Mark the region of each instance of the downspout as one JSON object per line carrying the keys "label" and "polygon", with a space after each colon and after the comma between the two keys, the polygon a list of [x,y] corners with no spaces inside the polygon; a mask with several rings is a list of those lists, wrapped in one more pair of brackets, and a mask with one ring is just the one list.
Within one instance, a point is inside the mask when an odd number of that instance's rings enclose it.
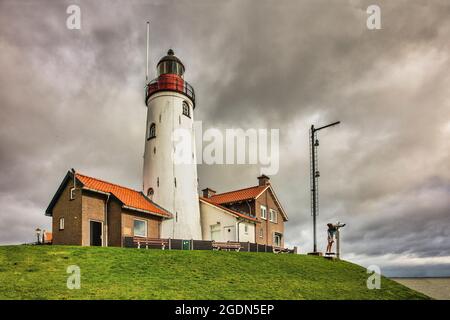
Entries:
{"label": "downspout", "polygon": [[237,227],[237,242],[240,242],[240,233],[239,226],[242,221],[243,223],[243,220],[239,220],[238,218]]}
{"label": "downspout", "polygon": [[266,189],[265,195],[266,213],[266,222],[265,220],[266,226],[266,245],[268,245],[269,233],[269,227],[270,210],[268,204],[267,190]]}
{"label": "downspout", "polygon": [[247,200],[246,202],[249,208],[249,214],[252,215],[252,211],[251,206],[249,201]]}
{"label": "downspout", "polygon": [[[254,243],[257,243],[257,231],[258,233],[257,228],[255,223],[254,234]],[[252,209],[250,203],[250,202],[248,199],[246,202],[249,208],[249,214],[252,215]],[[256,199],[255,201],[255,218],[256,216]]]}
{"label": "downspout", "polygon": [[105,223],[104,229],[105,237],[104,246],[108,247],[108,204],[110,195],[109,192],[105,201],[105,215],[104,219]]}

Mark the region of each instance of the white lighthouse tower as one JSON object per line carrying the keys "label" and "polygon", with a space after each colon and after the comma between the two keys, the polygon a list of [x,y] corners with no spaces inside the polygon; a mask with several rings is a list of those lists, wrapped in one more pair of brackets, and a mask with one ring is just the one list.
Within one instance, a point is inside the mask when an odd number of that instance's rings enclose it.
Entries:
{"label": "white lighthouse tower", "polygon": [[[171,48],[167,54],[157,63],[157,78],[149,82],[146,89],[147,120],[145,143],[143,175],[143,192],[157,204],[170,211],[173,215],[173,219],[163,221],[161,227],[161,238],[188,239],[201,239],[201,228],[197,188],[198,184],[193,120],[194,121],[195,96],[193,88],[184,79],[184,65],[174,54]],[[174,156],[182,148],[184,153],[189,152],[190,161],[180,161]],[[180,141],[174,140],[174,132],[187,133],[189,139],[181,140],[184,145],[180,145]]]}

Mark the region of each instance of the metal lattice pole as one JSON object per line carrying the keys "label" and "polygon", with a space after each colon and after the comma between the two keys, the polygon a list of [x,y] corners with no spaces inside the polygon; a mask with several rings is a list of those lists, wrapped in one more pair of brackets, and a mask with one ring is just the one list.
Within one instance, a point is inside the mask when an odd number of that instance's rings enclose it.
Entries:
{"label": "metal lattice pole", "polygon": [[337,121],[322,127],[316,128],[312,124],[310,131],[310,151],[311,181],[311,212],[313,219],[313,253],[317,253],[317,243],[316,224],[318,212],[318,179],[320,175],[318,168],[318,159],[317,148],[319,144],[317,137],[317,131],[336,125],[340,123],[340,121]]}
{"label": "metal lattice pole", "polygon": [[316,183],[316,156],[315,137],[315,132],[314,125],[312,125],[310,135],[311,133],[311,139],[310,141],[311,149],[311,193],[312,199],[311,204],[313,220],[313,252],[316,253],[317,251],[317,244],[316,225],[317,205],[316,207],[317,202]]}

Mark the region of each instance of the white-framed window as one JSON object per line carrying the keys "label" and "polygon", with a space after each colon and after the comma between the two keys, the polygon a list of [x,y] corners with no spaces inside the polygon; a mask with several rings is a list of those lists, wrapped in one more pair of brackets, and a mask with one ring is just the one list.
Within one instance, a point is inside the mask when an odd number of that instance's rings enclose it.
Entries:
{"label": "white-framed window", "polygon": [[277,223],[277,212],[275,210],[271,209],[269,211],[269,220],[272,222]]}
{"label": "white-framed window", "polygon": [[274,246],[281,247],[281,239],[282,235],[280,233],[276,233],[275,231],[273,241]]}
{"label": "white-framed window", "polygon": [[248,232],[248,226],[246,223],[244,226],[244,232],[247,236]]}
{"label": "white-framed window", "polygon": [[59,219],[59,230],[64,230],[65,224],[64,218],[63,217]]}
{"label": "white-framed window", "polygon": [[190,109],[189,104],[185,101],[183,101],[182,105],[183,109],[182,111],[184,116],[190,117]]}
{"label": "white-framed window", "polygon": [[259,230],[259,237],[262,238],[263,238],[263,230],[261,227]]}
{"label": "white-framed window", "polygon": [[261,219],[262,219],[266,220],[267,218],[267,208],[265,206],[261,205],[260,209],[261,215]]}
{"label": "white-framed window", "polygon": [[133,222],[133,232],[134,236],[143,237],[147,237],[147,222],[148,221],[135,219]]}
{"label": "white-framed window", "polygon": [[149,123],[148,129],[147,132],[147,140],[151,139],[156,137],[156,127],[155,123]]}

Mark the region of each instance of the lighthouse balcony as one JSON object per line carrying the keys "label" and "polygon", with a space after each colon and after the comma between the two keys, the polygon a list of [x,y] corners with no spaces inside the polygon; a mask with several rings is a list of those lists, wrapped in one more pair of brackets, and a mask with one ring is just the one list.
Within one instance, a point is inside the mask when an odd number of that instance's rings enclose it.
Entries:
{"label": "lighthouse balcony", "polygon": [[190,84],[180,77],[176,75],[170,75],[166,74],[161,76],[149,82],[146,87],[146,103],[152,94],[163,91],[168,91],[177,92],[182,94],[186,96],[192,101],[195,108],[195,93],[193,88]]}

